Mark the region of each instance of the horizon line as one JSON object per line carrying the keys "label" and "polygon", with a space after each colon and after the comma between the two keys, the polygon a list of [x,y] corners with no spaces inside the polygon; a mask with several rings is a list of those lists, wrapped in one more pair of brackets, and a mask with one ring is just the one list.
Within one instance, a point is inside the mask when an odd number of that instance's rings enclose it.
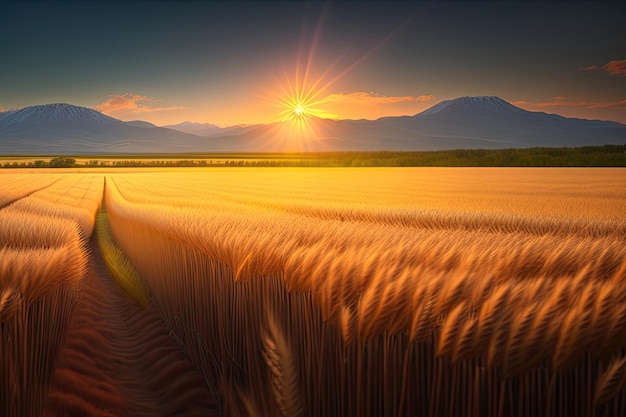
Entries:
{"label": "horizon line", "polygon": [[[66,102],[54,102],[42,104],[33,104],[18,108],[10,108],[3,111],[0,105],[0,114],[11,112],[16,112],[31,107],[38,107],[54,105],[65,105],[83,108],[91,110],[124,123],[142,122],[150,124],[160,128],[168,128],[171,126],[177,126],[185,123],[189,123],[205,125],[212,125],[219,129],[224,129],[241,127],[262,126],[272,125],[286,120],[276,120],[268,122],[253,123],[243,122],[229,125],[216,123],[208,121],[202,122],[193,121],[188,119],[176,123],[162,124],[157,124],[142,119],[124,120],[108,114],[89,106],[78,105]],[[532,113],[541,113],[551,115],[555,115],[569,119],[575,119],[593,121],[601,121],[617,123],[626,126],[626,122],[622,122],[612,119],[605,119],[564,116],[558,113],[552,113],[544,111],[529,110],[514,104],[515,102],[493,95],[478,95],[472,96],[466,95],[443,99],[423,110],[417,113],[391,116],[382,116],[374,119],[362,118],[342,118],[324,117],[312,115],[307,115],[308,118],[335,121],[375,121],[385,119],[408,117],[415,117],[444,102],[458,100],[466,98],[493,98],[501,100],[512,106],[524,111]],[[532,105],[534,103],[527,103]]]}

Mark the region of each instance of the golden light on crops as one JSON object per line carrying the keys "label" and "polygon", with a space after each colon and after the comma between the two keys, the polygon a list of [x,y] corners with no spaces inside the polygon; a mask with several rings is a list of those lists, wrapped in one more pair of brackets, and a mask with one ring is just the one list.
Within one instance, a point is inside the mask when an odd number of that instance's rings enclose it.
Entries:
{"label": "golden light on crops", "polygon": [[[223,402],[255,404],[257,415],[298,416],[378,417],[381,409],[399,410],[388,415],[495,417],[503,415],[523,417],[625,415],[626,346],[626,208],[622,202],[624,175],[619,168],[364,168],[292,167],[133,168],[88,172],[79,168],[65,171],[15,170],[0,175],[0,363],[0,398],[0,416],[13,417],[41,415],[96,415],[95,401],[115,411],[113,415],[127,415],[127,402],[148,409],[166,403],[173,409],[198,410],[197,415],[216,415],[221,403],[206,400],[216,391]],[[215,364],[239,363],[237,378],[225,378],[214,372]],[[294,126],[313,119],[295,105],[292,118],[279,126]],[[129,381],[146,387],[140,391],[117,389]],[[242,415],[234,410],[218,414],[230,417]],[[93,232],[100,245],[87,244]],[[87,351],[94,361],[81,362]],[[338,398],[336,387],[348,387]],[[151,306],[145,311],[131,303]],[[116,364],[111,371],[101,363]]]}

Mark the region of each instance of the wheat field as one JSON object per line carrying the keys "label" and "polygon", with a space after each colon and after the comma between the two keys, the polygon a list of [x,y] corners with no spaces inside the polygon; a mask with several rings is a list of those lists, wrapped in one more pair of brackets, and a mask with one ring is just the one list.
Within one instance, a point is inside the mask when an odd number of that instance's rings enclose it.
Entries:
{"label": "wheat field", "polygon": [[337,416],[615,416],[626,415],[626,173],[623,169],[525,168],[192,168],[48,173],[44,175],[14,171],[0,176],[0,320],[2,327],[0,391],[3,415],[108,415]]}

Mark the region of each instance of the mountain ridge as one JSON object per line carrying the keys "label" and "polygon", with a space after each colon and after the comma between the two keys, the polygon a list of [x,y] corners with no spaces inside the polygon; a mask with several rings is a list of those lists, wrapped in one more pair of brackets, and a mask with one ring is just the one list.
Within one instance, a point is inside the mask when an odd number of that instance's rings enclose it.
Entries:
{"label": "mountain ridge", "polygon": [[451,107],[471,108],[478,107],[485,110],[504,113],[509,112],[522,112],[527,111],[513,105],[506,101],[496,96],[465,96],[457,98],[445,100],[415,115],[422,115],[423,116],[435,114],[450,108]]}
{"label": "mountain ridge", "polygon": [[178,125],[158,126],[141,120],[125,122],[103,114],[93,109],[61,103],[27,107],[0,113],[0,153],[38,152],[69,153],[87,153],[97,151],[110,153],[215,152],[240,152],[399,150],[439,150],[463,148],[521,148],[541,146],[552,147],[618,144],[626,144],[626,126],[617,122],[568,118],[559,115],[524,110],[496,96],[466,96],[443,101],[413,116],[384,117],[374,120],[337,120],[313,118],[305,119],[311,128],[307,130],[290,120],[270,124],[223,128],[209,123],[184,122]]}

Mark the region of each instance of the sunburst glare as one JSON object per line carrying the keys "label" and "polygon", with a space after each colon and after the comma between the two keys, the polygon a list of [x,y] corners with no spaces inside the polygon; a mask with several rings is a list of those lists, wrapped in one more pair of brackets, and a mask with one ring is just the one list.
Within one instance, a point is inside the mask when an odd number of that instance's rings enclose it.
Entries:
{"label": "sunburst glare", "polygon": [[307,45],[302,44],[298,51],[294,68],[284,72],[281,78],[277,78],[275,86],[272,90],[262,98],[272,103],[277,109],[275,121],[279,123],[264,134],[264,139],[271,135],[271,141],[279,148],[287,148],[298,151],[313,150],[319,150],[325,148],[324,140],[329,137],[327,130],[330,122],[323,119],[340,119],[341,117],[330,112],[328,108],[328,98],[331,94],[330,88],[378,50],[406,25],[411,18],[401,23],[392,31],[363,54],[353,61],[345,62],[346,54],[338,57],[321,71],[314,63],[317,50],[321,37],[325,10],[319,19],[312,37]]}

